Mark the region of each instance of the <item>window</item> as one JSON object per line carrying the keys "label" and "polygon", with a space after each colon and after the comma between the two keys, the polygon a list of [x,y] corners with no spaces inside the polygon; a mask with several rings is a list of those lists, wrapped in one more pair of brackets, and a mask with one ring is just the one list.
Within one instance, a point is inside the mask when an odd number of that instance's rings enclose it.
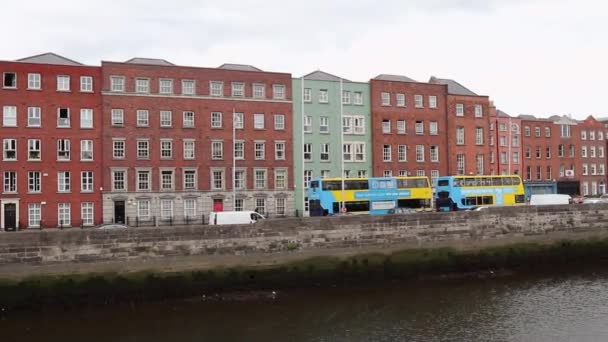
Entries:
{"label": "window", "polygon": [[61,226],[70,226],[71,224],[71,208],[70,203],[59,203],[58,206],[58,224]]}
{"label": "window", "polygon": [[238,113],[234,113],[234,119],[233,117],[234,123],[233,122],[235,130],[236,129],[243,129],[244,127],[244,113],[240,113],[236,112]]}
{"label": "window", "polygon": [[260,213],[266,213],[266,199],[264,198],[256,198],[255,201],[255,210]]}
{"label": "window", "polygon": [[57,127],[60,128],[69,128],[70,126],[70,117],[69,108],[58,108],[57,121]]}
{"label": "window", "polygon": [[431,162],[439,162],[439,146],[433,145],[431,146],[430,147],[430,156]]}
{"label": "window", "polygon": [[536,146],[535,156],[538,160],[539,159],[541,158],[541,148],[540,146]]}
{"label": "window", "polygon": [[571,137],[571,126],[567,124],[562,124],[560,128],[561,128],[561,137]]}
{"label": "window", "polygon": [[148,110],[137,110],[136,114],[137,116],[137,127],[145,127],[149,126],[149,114]]}
{"label": "window", "polygon": [[160,111],[160,126],[163,127],[171,127],[172,125],[172,112],[170,111]]}
{"label": "window", "polygon": [[304,132],[307,133],[312,133],[312,116],[305,116],[304,119]]}
{"label": "window", "polygon": [[64,75],[58,75],[57,78],[57,91],[70,91],[70,76]]}
{"label": "window", "polygon": [[591,175],[595,175],[597,174],[596,169],[596,164],[591,164],[590,167],[590,173]]}
{"label": "window", "polygon": [[384,170],[383,173],[383,177],[392,177],[392,170]]}
{"label": "window", "polygon": [[595,140],[595,131],[589,131],[589,140]]}
{"label": "window", "polygon": [[482,105],[478,104],[476,104],[475,107],[475,117],[479,118],[482,117],[483,117],[483,109]]}
{"label": "window", "polygon": [[150,171],[145,171],[139,170],[141,171],[137,171],[137,190],[140,191],[146,191],[151,190],[150,185]]}
{"label": "window", "polygon": [[460,175],[464,175],[465,173],[465,155],[463,154],[458,154],[456,155],[457,165],[457,174]]}
{"label": "window", "polygon": [[234,185],[236,189],[245,189],[246,179],[245,171],[243,170],[238,170],[236,171],[235,172],[235,183]]}
{"label": "window", "polygon": [[430,135],[438,135],[438,122],[435,121],[431,121],[429,124],[429,131]]}
{"label": "window", "polygon": [[255,177],[254,183],[256,189],[265,189],[266,187],[266,173],[267,173],[265,169],[255,169],[254,173]]}
{"label": "window", "polygon": [[601,175],[605,175],[605,166],[606,165],[602,164],[597,165],[599,166],[598,174]]}
{"label": "window", "polygon": [[275,142],[275,160],[285,160],[285,142],[283,141],[279,141]]}
{"label": "window", "polygon": [[416,121],[415,124],[415,131],[417,135],[425,134],[424,133],[424,125],[423,121]]}
{"label": "window", "polygon": [[222,113],[220,112],[212,112],[211,115],[211,127],[214,128],[221,128],[222,126]]}
{"label": "window", "polygon": [[275,215],[280,216],[284,216],[286,213],[286,198],[276,198],[275,201]]}
{"label": "window", "polygon": [[456,104],[456,116],[464,116],[464,105],[462,104]]}
{"label": "window", "polygon": [[476,157],[476,162],[477,174],[480,175],[484,174],[484,155],[482,154],[477,154]]}
{"label": "window", "polygon": [[354,92],[354,104],[357,105],[363,105],[363,97],[362,92]]}
{"label": "window", "polygon": [[560,157],[560,158],[564,156],[564,146],[563,144],[559,144],[558,147],[558,157]]}
{"label": "window", "polygon": [[404,120],[397,120],[397,133],[400,134],[406,134],[406,121]]}
{"label": "window", "polygon": [[525,126],[524,131],[525,136],[529,137],[531,134],[531,130],[529,126]]}
{"label": "window", "polygon": [[38,90],[41,89],[41,75],[38,73],[28,73],[28,89]]}
{"label": "window", "polygon": [[513,152],[512,155],[512,159],[513,163],[518,164],[519,162],[519,152]]}
{"label": "window", "polygon": [[28,121],[27,126],[30,127],[40,127],[41,125],[41,108],[39,107],[28,107]]}
{"label": "window", "polygon": [[552,179],[552,168],[551,166],[547,166],[546,169],[546,179]]}
{"label": "window", "polygon": [[68,139],[58,139],[57,142],[57,160],[63,161],[70,160],[70,140]]}
{"label": "window", "polygon": [[275,189],[283,189],[287,188],[287,170],[283,169],[276,169],[275,172]]}
{"label": "window", "polygon": [[387,119],[384,119],[382,122],[382,132],[385,134],[387,134],[391,132],[391,121]]}
{"label": "window", "polygon": [[211,174],[211,188],[214,190],[219,190],[224,188],[224,181],[223,183],[224,175],[224,171],[222,170],[213,170]]}
{"label": "window", "polygon": [[94,188],[93,187],[93,172],[91,171],[82,171],[81,174],[81,192],[93,192]]}
{"label": "window", "polygon": [[17,140],[15,139],[3,139],[3,160],[6,161],[16,161],[17,159]]}
{"label": "window", "polygon": [[425,176],[425,170],[416,170],[416,176],[422,177]]}
{"label": "window", "polygon": [[89,128],[93,128],[93,110],[91,109],[81,109],[80,112],[80,128],[84,128],[85,129]]}
{"label": "window", "polygon": [[600,158],[604,158],[604,147],[600,146],[599,148],[598,146],[598,157]]}
{"label": "window", "polygon": [[310,88],[304,88],[303,99],[304,102],[308,102],[308,103],[312,102],[312,89]]}
{"label": "window", "polygon": [[330,146],[328,143],[324,143],[320,145],[320,160],[323,161],[329,161],[330,159]]}
{"label": "window", "polygon": [[135,91],[138,93],[149,93],[150,89],[149,84],[149,79],[145,78],[137,78],[135,82],[136,84]]}
{"label": "window", "polygon": [[309,188],[311,179],[312,179],[312,170],[304,170],[304,188]]}
{"label": "window", "polygon": [[234,206],[234,210],[237,211],[243,211],[244,207],[244,200],[242,199],[235,199]]}
{"label": "window", "polygon": [[275,114],[274,117],[274,129],[277,130],[284,130],[285,128],[285,118],[284,114]]}
{"label": "window", "polygon": [[407,146],[405,145],[398,145],[398,161],[401,162],[406,162],[407,160]]}
{"label": "window", "polygon": [[231,85],[231,95],[234,97],[243,97],[244,95],[244,83],[240,82],[232,82]]}
{"label": "window", "polygon": [[423,96],[421,95],[415,95],[414,97],[415,103],[415,107],[418,108],[423,108]]}
{"label": "window", "polygon": [[285,99],[285,86],[283,85],[273,85],[273,98],[276,99]]}
{"label": "window", "polygon": [[197,216],[196,205],[196,199],[184,199],[184,217],[189,218],[194,218]]}
{"label": "window", "polygon": [[363,116],[355,116],[354,118],[353,116],[354,122],[354,133],[357,134],[365,134],[365,120]]}
{"label": "window", "polygon": [[255,160],[264,160],[265,158],[265,142],[256,141],[255,143],[254,141]]}
{"label": "window", "polygon": [[390,162],[392,156],[391,145],[386,144],[384,145],[383,146],[383,161],[386,162]]}
{"label": "window", "polygon": [[125,171],[112,171],[112,191],[122,191],[126,190],[125,183],[126,176]]}
{"label": "window", "polygon": [[17,191],[17,176],[15,171],[5,171],[4,174],[4,183],[3,192],[6,193],[16,193]]}
{"label": "window", "polygon": [[503,152],[505,151],[501,152],[500,153],[500,161],[503,165],[504,164],[508,163],[508,159],[507,152]]}
{"label": "window", "polygon": [[137,203],[137,215],[138,219],[143,220],[149,220],[151,215],[150,212],[151,211],[150,206],[150,200],[138,200]]}
{"label": "window", "polygon": [[312,159],[312,144],[310,143],[305,143],[303,146],[303,148],[304,160],[309,161],[313,160]]}
{"label": "window", "polygon": [[169,170],[161,170],[160,175],[161,179],[160,190],[165,191],[173,190],[174,188],[174,180],[173,171]]}
{"label": "window", "polygon": [[263,84],[253,84],[253,97],[256,98],[265,98],[265,85]]}
{"label": "window", "polygon": [[321,170],[320,177],[321,178],[329,178],[330,176],[330,170]]}
{"label": "window", "polygon": [[[195,159],[195,140],[193,139],[184,139],[183,142],[183,159],[186,160],[190,160]],[[170,140],[171,144],[169,145],[172,145],[172,143]],[[166,157],[169,158],[171,157]]]}
{"label": "window", "polygon": [[342,104],[346,104],[347,105],[351,104],[351,91],[346,91],[345,89],[342,93]]}
{"label": "window", "polygon": [[125,157],[125,142],[127,142],[123,139],[117,140],[119,139],[115,139],[114,141],[113,139],[113,158],[116,159],[124,159]]}
{"label": "window", "polygon": [[184,190],[196,190],[197,186],[196,177],[196,170],[184,170],[183,173],[183,184]]}
{"label": "window", "polygon": [[33,161],[37,161],[41,160],[41,140],[39,139],[28,139],[28,160]]}
{"label": "window", "polygon": [[182,94],[185,95],[195,95],[195,81],[193,80],[182,80]]}
{"label": "window", "polygon": [[80,79],[80,91],[83,92],[92,92],[93,90],[93,78],[90,76],[81,76]]}
{"label": "window", "polygon": [[437,108],[437,97],[435,96],[429,96],[428,98],[429,104],[429,108]]}
{"label": "window", "polygon": [[569,157],[574,157],[575,155],[575,149],[574,145],[570,145],[569,148]]}
{"label": "window", "polygon": [[173,200],[169,199],[162,199],[160,205],[161,203],[161,220],[166,221],[172,220],[174,215],[173,212]]}
{"label": "window", "polygon": [[352,143],[353,148],[354,146],[355,156],[355,160],[353,160],[357,162],[361,162],[365,161],[365,144],[363,143]]}
{"label": "window", "polygon": [[110,79],[111,87],[111,91],[116,92],[124,92],[125,89],[124,84],[125,86],[125,81],[124,77],[120,76],[111,76]]}
{"label": "window", "polygon": [[137,142],[137,159],[141,159],[144,160],[149,159],[149,140],[145,139],[138,139]]}
{"label": "window", "polygon": [[512,146],[515,147],[519,147],[519,135],[513,135],[512,138]]}
{"label": "window", "polygon": [[403,107],[406,105],[405,94],[399,93],[397,93],[396,96],[396,106]]}
{"label": "window", "polygon": [[344,134],[352,134],[353,132],[353,117],[349,116],[343,116],[342,119],[342,130]]}
{"label": "window", "polygon": [[94,204],[91,202],[85,202],[81,203],[81,215],[82,225],[86,226],[90,226],[94,224],[94,212],[93,207],[94,209]]}
{"label": "window", "polygon": [[257,113],[259,114],[254,114],[254,129],[264,129],[265,127],[265,119],[264,114],[263,114]]}
{"label": "window", "polygon": [[581,133],[581,140],[587,140],[587,132],[584,130],[582,130]]}
{"label": "window", "polygon": [[329,117],[325,116],[321,116],[320,119],[319,133],[329,133]]}
{"label": "window", "polygon": [[30,203],[28,206],[28,227],[37,228],[35,227],[40,227],[41,219],[41,203]]}
{"label": "window", "polygon": [[[352,150],[352,145],[350,144],[343,144],[343,160],[346,161],[352,161],[353,157]],[[389,147],[390,149],[390,145],[388,145]],[[386,144],[385,146],[387,146]]]}
{"label": "window", "polygon": [[502,132],[506,132],[507,130],[507,125],[504,123],[499,123],[499,131]]}
{"label": "window", "polygon": [[318,102],[321,103],[328,103],[329,101],[328,89],[322,89],[320,90],[319,91],[318,98]]}
{"label": "window", "polygon": [[212,155],[212,160],[219,160],[223,159],[223,142],[221,141],[212,141],[211,149]]}
{"label": "window", "polygon": [[93,140],[81,140],[80,143],[80,160],[83,161],[92,161],[93,159]]}
{"label": "window", "polygon": [[535,137],[540,137],[541,135],[541,128],[539,127],[535,127]]}
{"label": "window", "polygon": [[164,94],[172,94],[173,92],[173,80],[171,79],[160,79],[159,82],[159,93]]}
{"label": "window", "polygon": [[33,193],[40,193],[41,191],[41,172],[35,171],[32,171],[28,172],[28,192]]}
{"label": "window", "polygon": [[587,146],[582,146],[581,151],[581,157],[586,158],[587,156]]}
{"label": "window", "polygon": [[213,96],[223,96],[223,82],[219,81],[211,81],[210,84],[210,95]]}
{"label": "window", "polygon": [[545,127],[545,137],[551,137],[551,131],[550,127]]}
{"label": "window", "polygon": [[381,105],[384,106],[390,106],[390,93],[386,92],[382,92],[381,95]]}
{"label": "window", "polygon": [[465,141],[465,132],[464,127],[457,127],[456,134],[456,144],[459,145],[464,145]]}
{"label": "window", "polygon": [[590,158],[595,158],[596,156],[596,147],[594,146],[590,146]]}
{"label": "window", "polygon": [[194,128],[194,112],[190,111],[184,111],[183,114],[183,127],[186,128]]}
{"label": "window", "polygon": [[114,126],[123,126],[124,124],[124,113],[123,109],[112,109],[111,112],[111,125]]}
{"label": "window", "polygon": [[425,160],[425,146],[423,145],[416,145],[416,161],[419,162],[424,162]]}
{"label": "window", "polygon": [[245,144],[243,140],[239,140],[234,142],[234,155],[235,159],[239,160],[243,160],[245,158],[244,153],[245,148],[244,147]]}
{"label": "window", "polygon": [[160,153],[161,151],[160,158],[163,159],[170,159],[174,156],[172,156],[173,146],[172,142],[173,143],[172,139],[161,139],[160,142]]}
{"label": "window", "polygon": [[483,128],[481,127],[476,127],[476,137],[475,142],[476,140],[476,145],[483,145]]}
{"label": "window", "polygon": [[604,138],[604,136],[603,131],[599,131],[597,132],[598,140],[603,140]]}
{"label": "window", "polygon": [[357,174],[357,177],[360,178],[367,178],[367,170],[359,170]]}
{"label": "window", "polygon": [[70,172],[68,171],[59,171],[58,174],[58,192],[69,192],[71,191]]}

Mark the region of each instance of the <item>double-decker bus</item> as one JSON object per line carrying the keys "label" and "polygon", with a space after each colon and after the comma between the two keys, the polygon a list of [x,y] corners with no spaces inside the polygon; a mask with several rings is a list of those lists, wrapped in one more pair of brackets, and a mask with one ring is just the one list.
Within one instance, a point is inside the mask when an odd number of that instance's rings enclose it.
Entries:
{"label": "double-decker bus", "polygon": [[[349,213],[372,214],[372,215],[385,214],[396,208],[426,209],[432,207],[432,191],[428,177],[384,177],[380,178],[335,178],[313,179],[307,192],[309,203],[310,216],[323,216],[337,214],[342,210]],[[344,183],[344,190],[341,188]],[[341,206],[344,201],[344,208]]]}
{"label": "double-decker bus", "polygon": [[496,175],[486,176],[480,175],[478,176],[446,176],[438,177],[435,191],[435,205],[438,210],[445,211],[469,209],[475,206],[492,206],[515,205],[521,205],[525,204],[525,194],[523,184],[521,178],[517,175]]}

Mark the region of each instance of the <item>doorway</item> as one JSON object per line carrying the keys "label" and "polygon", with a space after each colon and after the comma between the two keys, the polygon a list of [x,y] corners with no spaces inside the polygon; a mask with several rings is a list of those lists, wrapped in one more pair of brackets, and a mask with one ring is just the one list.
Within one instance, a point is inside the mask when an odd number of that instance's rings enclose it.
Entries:
{"label": "doorway", "polygon": [[223,199],[213,199],[213,211],[215,212],[219,212],[223,211]]}
{"label": "doorway", "polygon": [[3,214],[4,220],[4,227],[6,231],[15,231],[17,226],[17,205],[14,203],[5,203],[4,206],[4,216]]}
{"label": "doorway", "polygon": [[114,223],[119,224],[124,224],[125,222],[125,201],[115,201],[114,204]]}

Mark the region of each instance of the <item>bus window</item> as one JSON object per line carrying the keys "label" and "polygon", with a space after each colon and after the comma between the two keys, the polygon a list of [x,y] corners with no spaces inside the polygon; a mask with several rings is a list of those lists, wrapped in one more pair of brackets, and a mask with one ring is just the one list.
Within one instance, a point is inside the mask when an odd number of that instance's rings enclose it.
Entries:
{"label": "bus window", "polygon": [[502,178],[498,177],[494,177],[496,178],[493,178],[493,185],[496,186],[502,186]]}
{"label": "bus window", "polygon": [[437,186],[449,186],[449,180],[445,179],[442,179],[438,180]]}
{"label": "bus window", "polygon": [[467,177],[469,178],[465,178],[465,186],[469,187],[472,186],[476,186],[476,179],[471,177]]}
{"label": "bus window", "polygon": [[484,177],[483,180],[483,185],[486,186],[491,186],[493,185],[492,178],[488,177]]}
{"label": "bus window", "polygon": [[319,186],[319,181],[313,181],[310,183],[310,187],[314,189],[318,188]]}
{"label": "bus window", "polygon": [[367,180],[345,180],[345,190],[365,190],[369,189],[368,182]]}
{"label": "bus window", "polygon": [[510,177],[504,177],[503,180],[503,185],[508,186],[512,185],[512,178]]}
{"label": "bus window", "polygon": [[331,191],[340,190],[341,190],[341,182],[340,180],[336,181],[335,180],[333,181],[323,181],[323,190]]}
{"label": "bus window", "polygon": [[520,179],[517,177],[511,177],[512,185],[519,185],[520,183]]}
{"label": "bus window", "polygon": [[460,187],[464,186],[464,179],[460,178],[455,178],[454,181],[454,187]]}

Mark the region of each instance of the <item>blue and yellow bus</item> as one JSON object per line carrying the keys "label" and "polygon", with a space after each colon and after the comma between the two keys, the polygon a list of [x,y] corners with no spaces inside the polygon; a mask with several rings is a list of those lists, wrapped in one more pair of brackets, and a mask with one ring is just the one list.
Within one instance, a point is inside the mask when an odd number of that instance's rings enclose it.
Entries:
{"label": "blue and yellow bus", "polygon": [[490,206],[521,205],[525,204],[525,194],[523,184],[521,178],[517,175],[496,175],[486,176],[481,175],[477,176],[448,176],[438,177],[435,190],[435,206],[438,210],[445,211],[469,209],[475,206]]}
{"label": "blue and yellow bus", "polygon": [[[324,216],[340,213],[343,200],[346,213],[370,214],[375,215],[388,213],[389,211],[399,207],[417,209],[432,208],[432,191],[428,177],[385,177],[381,178],[335,178],[313,179],[307,192],[309,203],[310,216]],[[341,189],[344,183],[344,190]]]}

